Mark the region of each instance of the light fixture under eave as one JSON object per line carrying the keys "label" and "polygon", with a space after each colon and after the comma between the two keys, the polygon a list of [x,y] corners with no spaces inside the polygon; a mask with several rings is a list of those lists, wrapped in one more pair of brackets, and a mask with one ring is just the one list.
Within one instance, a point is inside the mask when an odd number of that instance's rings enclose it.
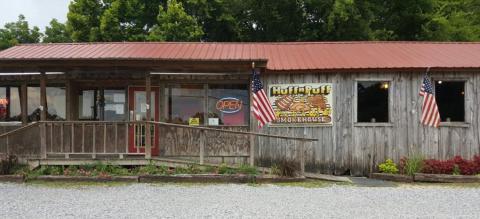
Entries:
{"label": "light fixture under eave", "polygon": [[382,82],[381,88],[386,89],[390,88],[389,87],[389,83],[388,82],[384,82],[383,84]]}
{"label": "light fixture under eave", "polygon": [[64,72],[47,72],[44,74],[49,75],[61,75],[66,73]]}
{"label": "light fixture under eave", "polygon": [[443,83],[443,82],[441,80],[436,83],[441,84]]}

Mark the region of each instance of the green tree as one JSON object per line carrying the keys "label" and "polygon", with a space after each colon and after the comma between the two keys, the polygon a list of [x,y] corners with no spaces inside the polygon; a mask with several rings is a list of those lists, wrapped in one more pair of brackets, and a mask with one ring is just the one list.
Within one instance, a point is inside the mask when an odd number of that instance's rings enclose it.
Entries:
{"label": "green tree", "polygon": [[77,42],[102,41],[100,31],[100,19],[106,6],[107,7],[109,3],[105,4],[100,0],[73,0],[69,6],[69,11],[67,14],[67,21],[66,26],[67,32],[71,33],[71,37],[72,41]]}
{"label": "green tree", "polygon": [[242,39],[240,25],[243,12],[247,7],[243,0],[183,0],[185,11],[190,15],[194,17],[202,27],[204,32],[203,40],[210,41],[239,41]]}
{"label": "green tree", "polygon": [[326,20],[326,32],[327,30],[326,39],[329,40],[368,40],[372,39],[372,32],[370,25],[373,18],[371,10],[371,4],[367,1],[343,0],[335,0]]}
{"label": "green tree", "polygon": [[148,39],[151,41],[199,41],[203,35],[203,31],[201,27],[197,22],[195,18],[187,14],[184,9],[183,4],[174,0],[168,0],[166,10],[163,6],[159,6],[159,13],[157,19],[158,25],[154,26],[151,31]]}
{"label": "green tree", "polygon": [[476,41],[480,40],[480,2],[475,0],[465,0],[461,1],[455,0],[437,0],[434,5],[435,9],[431,16],[431,18],[423,27],[424,32],[421,39],[423,40],[446,41]]}
{"label": "green tree", "polygon": [[304,21],[303,1],[279,0],[243,0],[244,7],[241,13],[236,14],[236,18],[240,21],[241,41],[296,41],[299,39]]}
{"label": "green tree", "polygon": [[70,34],[67,32],[65,24],[58,22],[58,20],[54,19],[53,18],[50,22],[50,26],[47,26],[45,30],[45,34],[42,42],[47,43],[58,43],[71,42]]}
{"label": "green tree", "polygon": [[370,26],[374,34],[374,39],[387,40],[417,40],[422,39],[424,25],[428,23],[431,18],[430,14],[434,11],[434,0],[392,0],[388,1],[382,0],[368,0],[376,7],[372,7],[374,17]]}
{"label": "green tree", "polygon": [[101,17],[100,27],[102,38],[106,41],[144,41],[147,39],[149,30],[156,24],[156,17],[158,13],[158,6],[163,2],[160,0],[113,0],[110,5],[105,11]]}
{"label": "green tree", "polygon": [[20,43],[36,43],[40,42],[42,35],[38,27],[34,26],[31,30],[28,23],[25,19],[25,16],[19,15],[17,22],[12,22],[5,24],[4,28],[0,30],[0,50],[2,50]]}

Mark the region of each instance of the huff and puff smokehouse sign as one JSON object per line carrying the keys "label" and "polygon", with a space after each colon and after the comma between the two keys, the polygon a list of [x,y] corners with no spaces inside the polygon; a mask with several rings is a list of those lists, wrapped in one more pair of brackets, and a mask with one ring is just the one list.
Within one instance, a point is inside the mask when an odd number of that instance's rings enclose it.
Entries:
{"label": "huff and puff smokehouse sign", "polygon": [[307,84],[273,84],[269,86],[269,99],[273,106],[276,116],[276,120],[271,123],[274,125],[322,125],[328,125],[332,124],[332,115],[333,111],[332,106],[332,83],[309,83]]}

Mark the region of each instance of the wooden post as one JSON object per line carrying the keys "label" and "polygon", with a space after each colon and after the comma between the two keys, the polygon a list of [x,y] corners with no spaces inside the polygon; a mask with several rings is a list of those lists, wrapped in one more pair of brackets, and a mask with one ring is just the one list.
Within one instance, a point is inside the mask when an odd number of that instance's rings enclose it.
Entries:
{"label": "wooden post", "polygon": [[305,142],[306,141],[302,140],[300,142],[300,155],[299,153],[300,159],[300,171],[302,176],[306,175],[305,174],[305,155],[304,157],[305,151]]}
{"label": "wooden post", "polygon": [[[300,170],[301,176],[304,176],[305,174],[305,140],[300,140],[300,150],[299,154],[300,158]],[[304,127],[304,131],[303,136],[305,139],[306,135],[306,130]]]}
{"label": "wooden post", "polygon": [[46,121],[47,119],[47,115],[48,109],[47,105],[46,88],[46,76],[45,72],[43,72],[41,73],[40,84],[40,102],[41,106],[40,107],[41,111],[40,118],[41,121]]}
{"label": "wooden post", "polygon": [[[47,111],[46,88],[46,76],[45,72],[41,72],[40,83],[40,96],[41,108],[40,106],[41,111],[40,118],[41,121],[46,121],[47,117]],[[40,126],[40,158],[42,159],[46,159],[47,157],[47,149],[46,140],[47,136],[46,131],[46,123],[42,123]]]}
{"label": "wooden post", "polygon": [[250,166],[255,166],[255,136],[251,134],[249,136],[250,149],[250,153],[249,162]]}
{"label": "wooden post", "polygon": [[21,111],[22,123],[23,125],[27,125],[28,121],[28,117],[27,98],[27,83],[25,82],[23,82],[21,86],[21,91],[20,89],[21,97],[20,96],[21,104]]}
{"label": "wooden post", "polygon": [[72,93],[72,88],[71,84],[72,84],[70,80],[67,80],[66,84],[65,82],[66,100],[66,118],[64,118],[68,121],[72,121],[72,109],[71,105]]}
{"label": "wooden post", "polygon": [[200,130],[200,153],[199,151],[200,155],[200,165],[203,165],[204,163],[204,153],[206,141],[205,131],[204,130]]}
{"label": "wooden post", "polygon": [[[251,75],[250,78],[249,86],[250,92],[249,91],[250,96],[250,119],[249,124],[250,122],[250,132],[255,132],[255,125],[254,125],[256,120],[254,118],[252,107],[253,102],[252,87],[253,86],[252,81],[253,79]],[[249,136],[249,162],[250,166],[255,166],[255,136],[251,134]],[[255,63],[253,62],[252,62],[252,69],[256,68],[255,67]]]}
{"label": "wooden post", "polygon": [[145,159],[151,159],[151,131],[151,123],[150,125],[151,117],[151,78],[150,73],[147,73],[145,82],[146,84],[145,92],[146,98],[146,114],[145,133]]}

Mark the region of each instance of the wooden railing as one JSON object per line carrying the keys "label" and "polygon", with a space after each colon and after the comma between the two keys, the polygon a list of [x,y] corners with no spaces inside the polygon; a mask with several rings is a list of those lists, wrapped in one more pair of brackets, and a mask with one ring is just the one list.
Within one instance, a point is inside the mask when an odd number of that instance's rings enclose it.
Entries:
{"label": "wooden railing", "polygon": [[7,132],[0,134],[0,154],[14,154],[18,156],[27,157],[37,157],[41,154],[39,152],[38,141],[40,136],[39,133],[39,123],[33,123],[23,126]]}
{"label": "wooden railing", "polygon": [[89,155],[94,159],[101,155],[118,155],[121,159],[126,155],[145,155],[139,150],[129,152],[129,130],[131,126],[138,125],[145,125],[145,122],[132,122],[88,121],[43,121],[40,126],[44,129],[45,134],[41,136],[41,145],[43,145],[45,151],[43,157],[63,155],[66,158],[78,155]]}
{"label": "wooden railing", "polygon": [[[158,136],[154,136],[158,142],[168,137],[162,134],[161,128],[178,129],[189,130],[197,132],[197,135],[187,137],[199,139],[186,139],[190,142],[194,142],[199,147],[194,150],[198,152],[197,157],[200,164],[204,164],[208,153],[207,146],[216,147],[207,144],[213,140],[210,138],[228,138],[240,135],[247,144],[242,144],[248,152],[247,156],[251,165],[254,165],[255,157],[255,137],[271,138],[295,141],[300,144],[295,144],[295,150],[299,160],[302,174],[304,172],[305,160],[305,143],[316,141],[318,140],[313,138],[293,137],[244,131],[230,130],[196,126],[192,126],[160,122],[133,121],[123,122],[93,121],[40,121],[0,135],[0,144],[3,139],[6,145],[6,149],[5,153],[12,151],[12,144],[16,147],[22,147],[19,138],[28,138],[29,144],[35,144],[37,148],[32,148],[32,153],[36,153],[42,160],[48,157],[61,156],[68,159],[74,156],[90,156],[94,159],[102,155],[113,155],[122,158],[127,155],[142,155],[149,159],[146,154],[151,154],[152,148],[148,140],[144,148],[145,152],[140,151],[138,148],[133,151],[129,149],[132,139],[130,139],[130,128],[134,126],[144,126],[149,125],[155,130],[160,130]],[[25,135],[28,129],[30,133],[35,132],[39,135]],[[145,139],[150,137],[150,133],[146,132]],[[12,142],[12,137],[15,137],[16,144]],[[166,146],[161,144],[156,146],[162,148]],[[230,137],[225,137],[225,135],[230,135]],[[229,139],[221,139],[227,141]]]}
{"label": "wooden railing", "polygon": [[226,133],[230,134],[248,136],[249,138],[249,155],[250,165],[254,166],[255,160],[255,137],[261,137],[281,139],[288,140],[298,141],[300,143],[298,148],[294,148],[297,152],[300,163],[300,169],[302,176],[305,171],[305,143],[317,141],[319,140],[315,138],[297,137],[278,135],[260,133],[243,131],[228,130],[222,129],[213,128],[196,126],[192,126],[176,124],[161,122],[148,122],[160,126],[173,127],[187,129],[191,129],[200,131],[199,144],[199,160],[200,164],[204,164],[206,143],[207,141],[206,136],[206,132],[221,133]]}

